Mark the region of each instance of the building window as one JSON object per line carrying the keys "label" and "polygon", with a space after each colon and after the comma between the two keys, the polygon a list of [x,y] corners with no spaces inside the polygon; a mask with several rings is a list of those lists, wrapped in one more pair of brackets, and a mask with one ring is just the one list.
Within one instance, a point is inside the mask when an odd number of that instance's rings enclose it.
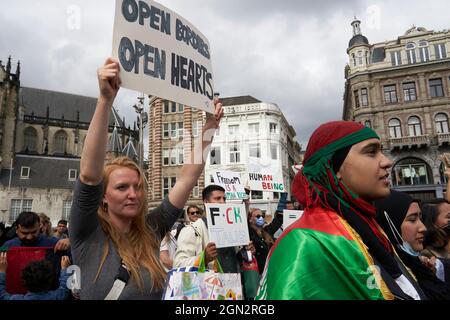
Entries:
{"label": "building window", "polygon": [[258,134],[259,132],[259,123],[249,123],[248,125],[250,135],[251,134]]}
{"label": "building window", "polygon": [[391,52],[391,58],[392,66],[398,66],[402,64],[401,55],[401,51],[393,51],[395,52]]}
{"label": "building window", "polygon": [[420,119],[416,116],[413,116],[408,119],[408,122],[409,136],[413,137],[416,136],[421,136],[422,134],[421,127],[421,123]]}
{"label": "building window", "polygon": [[202,121],[196,120],[198,121],[194,121],[192,125],[192,134],[195,138],[196,137],[200,134],[202,127]]}
{"label": "building window", "polygon": [[234,142],[230,147],[229,149],[230,153],[230,163],[240,163],[240,148],[237,142]]}
{"label": "building window", "polygon": [[163,148],[163,164],[164,166],[168,166],[170,161],[170,149],[165,148],[164,150]]}
{"label": "building window", "polygon": [[400,120],[393,118],[395,119],[391,119],[388,124],[389,128],[390,139],[391,138],[398,138],[402,137],[401,127],[401,123]]}
{"label": "building window", "polygon": [[438,44],[434,45],[435,51],[436,60],[437,59],[443,59],[447,57],[446,49],[445,44],[446,43],[440,43],[442,44]]}
{"label": "building window", "polygon": [[273,195],[273,199],[276,200],[280,198],[280,193],[278,192],[274,192]]}
{"label": "building window", "polygon": [[438,79],[430,79],[429,81],[430,93],[431,97],[442,97],[444,96],[443,91],[442,79],[440,78],[436,78]]}
{"label": "building window", "polygon": [[368,92],[367,88],[362,88],[361,91],[361,105],[364,106],[368,106]]}
{"label": "building window", "polygon": [[372,128],[371,121],[370,120],[366,120],[364,123],[365,126],[369,128]]}
{"label": "building window", "polygon": [[269,130],[271,134],[276,134],[277,132],[277,124],[275,123],[270,123],[269,125],[269,129],[271,130]]}
{"label": "building window", "polygon": [[408,43],[406,46],[406,50],[408,62],[409,64],[413,64],[417,62],[415,48],[415,44],[413,43]]}
{"label": "building window", "polygon": [[417,99],[416,93],[415,82],[409,82],[407,83],[403,83],[403,87],[404,99],[405,102],[414,101]]}
{"label": "building window", "polygon": [[10,223],[13,223],[17,218],[20,213],[24,211],[32,211],[32,199],[11,199],[10,208],[10,213],[9,220],[10,218]]}
{"label": "building window", "polygon": [[277,160],[278,158],[278,148],[277,144],[275,144],[271,143],[270,145],[271,159],[273,160]]}
{"label": "building window", "polygon": [[239,134],[239,125],[229,125],[228,128],[228,133],[231,135],[235,135]]}
{"label": "building window", "polygon": [[27,127],[24,132],[24,150],[27,152],[33,152],[37,151],[37,133],[35,129],[31,127]]}
{"label": "building window", "polygon": [[251,198],[254,200],[259,200],[263,199],[263,193],[262,191],[258,191],[252,190],[251,193]]}
{"label": "building window", "polygon": [[164,112],[162,113],[166,114],[169,113],[170,109],[169,108],[169,102],[170,101],[166,100],[164,102]]}
{"label": "building window", "polygon": [[182,165],[184,162],[184,152],[183,148],[174,148],[172,149],[166,148],[164,149],[163,150],[163,165],[166,166],[173,166]]}
{"label": "building window", "polygon": [[429,55],[428,42],[423,40],[419,42],[419,50],[421,62],[426,62],[430,60]]}
{"label": "building window", "polygon": [[210,160],[210,164],[213,165],[220,165],[221,163],[221,156],[220,147],[214,147],[212,148],[211,149]]}
{"label": "building window", "polygon": [[192,191],[192,197],[195,198],[199,198],[200,196],[199,188],[199,184],[197,180],[195,187],[194,185],[194,187]]}
{"label": "building window", "polygon": [[359,94],[358,90],[356,90],[354,91],[355,107],[356,109],[360,108],[360,105]]}
{"label": "building window", "polygon": [[75,169],[69,169],[68,176],[68,180],[71,181],[76,181],[77,177],[77,170]]}
{"label": "building window", "polygon": [[175,102],[174,102],[166,100],[164,102],[163,112],[164,114],[175,113],[183,113],[184,111],[184,105],[182,104],[178,104]]}
{"label": "building window", "polygon": [[362,51],[358,51],[357,58],[358,56],[358,63],[359,65],[363,65],[363,55]]}
{"label": "building window", "polygon": [[24,166],[22,166],[21,169],[21,174],[20,179],[29,179],[30,173],[30,167]]}
{"label": "building window", "polygon": [[62,154],[66,153],[67,138],[67,134],[66,132],[61,130],[56,133],[54,139],[54,153],[57,154]]}
{"label": "building window", "polygon": [[166,139],[170,138],[169,123],[164,123],[163,126],[163,138]]}
{"label": "building window", "polygon": [[447,115],[443,113],[440,113],[436,115],[435,120],[436,127],[436,131],[438,134],[449,133],[449,130],[448,119]]}
{"label": "building window", "polygon": [[170,191],[174,186],[176,183],[176,177],[166,177],[164,178],[163,179],[163,196],[164,198],[168,195]]}
{"label": "building window", "polygon": [[397,103],[396,85],[386,85],[385,87],[384,85],[384,90],[385,102],[388,103]]}
{"label": "building window", "polygon": [[432,178],[431,171],[428,165],[424,162],[418,159],[409,158],[401,161],[394,167],[393,172],[393,180],[394,184],[398,186],[417,185],[421,185],[432,184]]}
{"label": "building window", "polygon": [[[441,184],[446,185],[447,183],[447,178],[445,174],[445,170],[446,168],[443,162],[442,161],[439,168],[440,178]],[[450,192],[450,190],[446,191],[449,192]]]}
{"label": "building window", "polygon": [[252,143],[250,144],[249,145],[249,156],[251,157],[260,158],[261,156],[261,151],[260,144],[258,143]]}
{"label": "building window", "polygon": [[62,219],[69,221],[70,219],[70,215],[72,203],[72,200],[63,200],[62,213]]}

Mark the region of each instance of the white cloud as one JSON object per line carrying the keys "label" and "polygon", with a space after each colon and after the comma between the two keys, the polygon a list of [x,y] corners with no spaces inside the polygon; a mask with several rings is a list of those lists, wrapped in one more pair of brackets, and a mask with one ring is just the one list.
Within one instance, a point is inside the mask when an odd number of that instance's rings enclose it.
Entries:
{"label": "white cloud", "polygon": [[[347,62],[346,48],[352,35],[350,23],[355,15],[362,21],[362,31],[371,44],[397,38],[414,24],[429,29],[440,30],[450,28],[447,12],[450,6],[447,0],[434,0],[432,4],[418,0],[410,1],[331,1],[319,0],[313,1],[223,0],[161,0],[160,2],[192,22],[210,40],[216,89],[223,96],[251,95],[260,100],[277,103],[296,130],[299,141],[305,145],[310,134],[323,121],[339,119],[342,113],[344,82],[344,68]],[[8,9],[0,11],[0,59],[5,61],[9,54],[22,61],[22,85],[94,96],[98,93],[95,71],[111,53],[114,12],[114,1],[106,0],[95,1],[79,0],[42,0],[38,1],[20,0],[12,1],[0,0],[0,7]],[[122,89],[116,101],[116,105],[131,125],[137,116],[130,106],[137,102],[138,93]],[[76,13],[79,8],[79,28],[70,27]]]}

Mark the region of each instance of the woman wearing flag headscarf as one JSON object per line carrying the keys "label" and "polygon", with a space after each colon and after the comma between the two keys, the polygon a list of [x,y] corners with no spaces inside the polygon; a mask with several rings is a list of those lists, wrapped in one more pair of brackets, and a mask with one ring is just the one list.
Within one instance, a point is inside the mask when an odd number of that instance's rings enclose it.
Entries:
{"label": "woman wearing flag headscarf", "polygon": [[392,252],[392,246],[375,221],[376,212],[372,202],[377,199],[385,198],[390,194],[388,175],[392,162],[383,155],[379,138],[373,130],[358,123],[342,121],[336,121],[321,125],[311,136],[304,158],[302,170],[296,175],[292,187],[292,193],[305,208],[302,218],[293,223],[280,237],[270,251],[257,298],[262,299],[393,299],[397,297],[403,299],[412,299],[404,292],[412,287],[411,281],[406,278]]}
{"label": "woman wearing flag headscarf", "polygon": [[[417,290],[421,297],[436,300],[445,300],[450,299],[450,288],[436,276],[436,259],[421,256],[421,252],[424,248],[424,241],[425,233],[427,229],[421,220],[422,215],[419,202],[406,193],[391,190],[390,197],[375,202],[377,213],[377,220],[379,224],[385,232],[396,250],[396,252],[405,265],[410,269],[416,278],[421,288]],[[425,295],[424,297],[421,293],[421,289]]]}

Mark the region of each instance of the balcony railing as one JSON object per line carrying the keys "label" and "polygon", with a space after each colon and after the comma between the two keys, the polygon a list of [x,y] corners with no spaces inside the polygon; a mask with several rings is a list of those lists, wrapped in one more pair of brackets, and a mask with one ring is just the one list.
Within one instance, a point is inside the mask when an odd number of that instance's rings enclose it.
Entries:
{"label": "balcony railing", "polygon": [[428,135],[423,135],[419,136],[406,137],[396,138],[392,138],[389,140],[390,148],[391,150],[396,148],[401,149],[405,148],[420,147],[429,145],[430,141]]}
{"label": "balcony railing", "polygon": [[446,143],[449,144],[450,144],[450,133],[441,133],[437,135],[438,141],[438,145],[440,146]]}

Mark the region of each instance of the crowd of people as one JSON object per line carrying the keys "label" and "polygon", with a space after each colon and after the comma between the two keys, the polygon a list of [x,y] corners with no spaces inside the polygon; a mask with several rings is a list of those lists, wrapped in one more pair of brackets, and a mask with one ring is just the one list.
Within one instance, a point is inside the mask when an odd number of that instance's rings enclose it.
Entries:
{"label": "crowd of people", "polygon": [[[122,157],[105,162],[109,119],[112,105],[121,85],[118,62],[110,57],[98,71],[100,95],[87,135],[80,162],[80,174],[74,189],[70,221],[60,220],[54,230],[47,215],[23,211],[9,230],[2,225],[0,237],[0,300],[79,299],[85,300],[162,299],[168,271],[174,268],[198,266],[203,258],[208,269],[228,273],[240,273],[244,263],[255,260],[260,281],[258,292],[245,295],[246,299],[390,299],[420,300],[425,299],[450,299],[450,203],[445,198],[423,203],[407,194],[390,189],[389,173],[392,163],[382,152],[379,136],[371,129],[355,122],[336,121],[323,124],[311,136],[304,158],[303,166],[293,181],[292,192],[305,214],[283,231],[283,210],[298,210],[285,192],[281,195],[277,209],[270,222],[261,208],[253,207],[248,197],[245,202],[250,243],[237,247],[218,248],[208,237],[208,223],[201,206],[185,205],[204,168],[205,160],[195,161],[194,154],[207,154],[212,140],[203,139],[183,167],[173,188],[157,208],[149,212],[146,199],[148,186],[142,169],[130,159]],[[203,204],[226,203],[225,188],[210,184],[202,192]],[[215,132],[224,113],[220,101],[215,99],[215,114],[207,114],[202,132]],[[67,287],[71,262],[79,268],[82,286],[78,288]],[[41,257],[18,267],[27,248],[42,249]],[[21,282],[23,293],[9,292],[14,285],[13,280]]]}

